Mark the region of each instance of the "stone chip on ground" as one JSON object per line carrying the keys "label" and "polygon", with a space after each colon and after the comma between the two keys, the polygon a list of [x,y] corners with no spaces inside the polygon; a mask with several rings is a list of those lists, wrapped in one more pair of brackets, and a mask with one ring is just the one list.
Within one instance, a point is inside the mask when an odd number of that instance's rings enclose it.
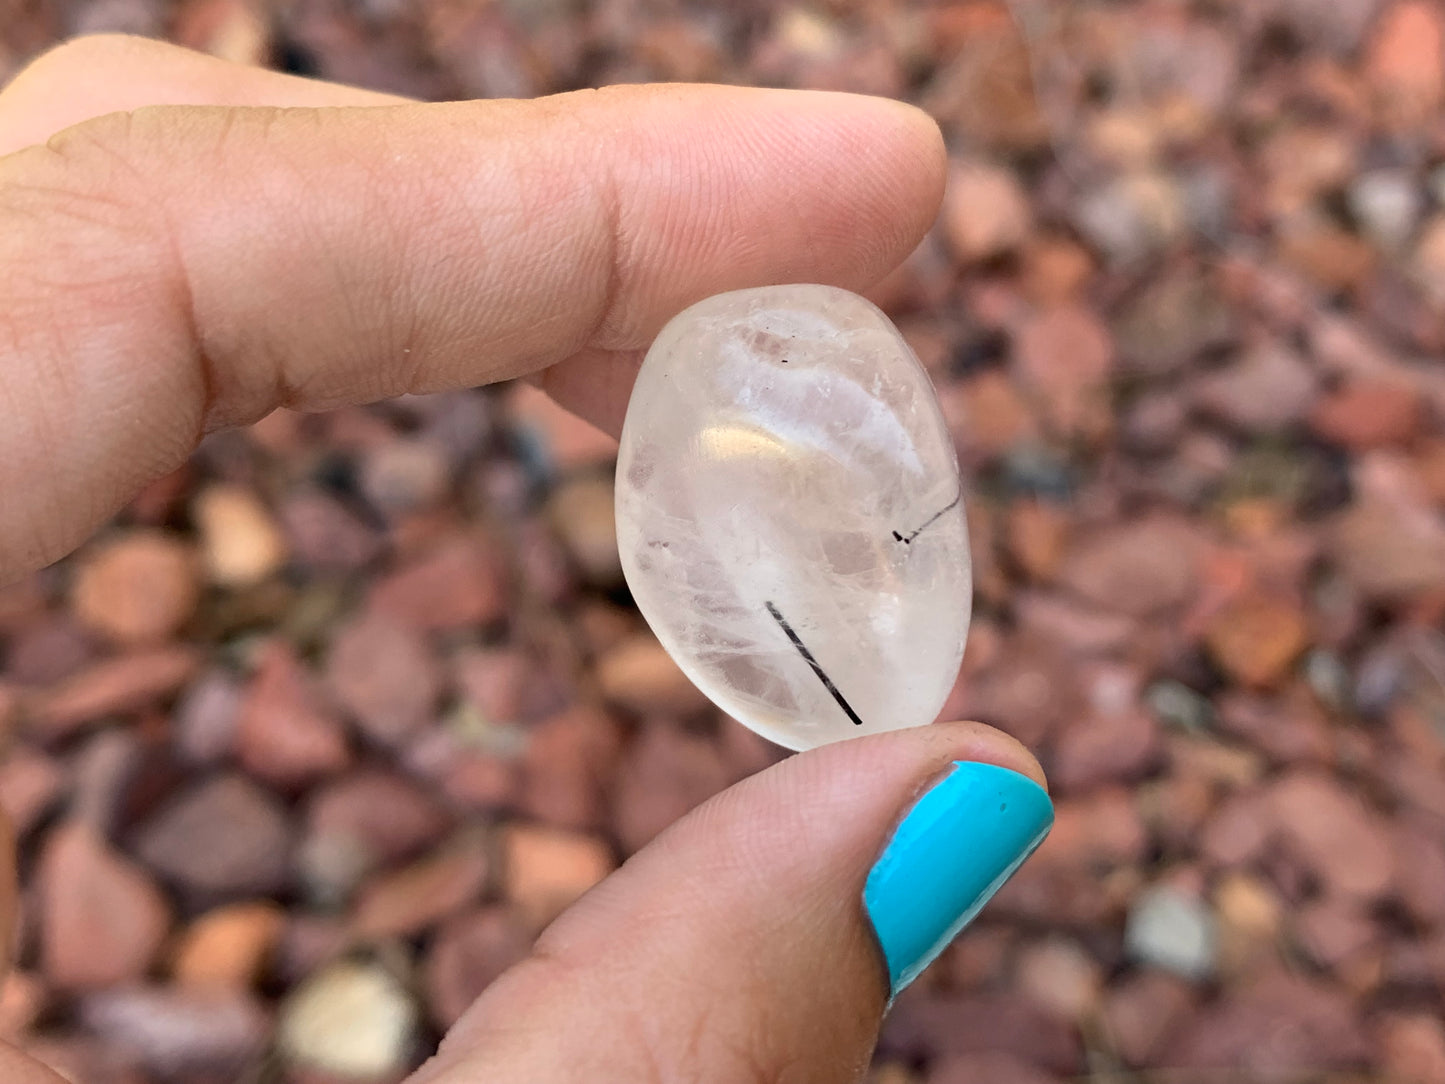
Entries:
{"label": "stone chip on ground", "polygon": [[278,639],[265,644],[258,653],[257,667],[240,710],[236,736],[237,753],[242,764],[255,775],[280,787],[299,788],[317,779],[339,773],[351,763],[351,755],[341,721],[316,680],[303,665],[291,647]]}
{"label": "stone chip on ground", "polygon": [[135,1052],[146,1067],[163,1076],[184,1078],[189,1075],[226,1074],[236,1078],[259,1063],[271,1034],[271,1016],[258,999],[242,990],[215,988],[196,990],[165,986],[132,986],[88,994],[80,1003],[80,1018],[94,1034]]}
{"label": "stone chip on ground", "polygon": [[0,807],[18,837],[23,837],[30,828],[46,814],[64,787],[66,773],[57,761],[38,750],[23,746],[11,750],[0,763]]}
{"label": "stone chip on ground", "polygon": [[1355,451],[1364,451],[1409,441],[1415,434],[1423,418],[1422,403],[1417,390],[1399,381],[1377,380],[1359,380],[1350,383],[1318,402],[1310,416],[1311,427],[1324,439]]}
{"label": "stone chip on ground", "polygon": [[257,900],[222,906],[199,916],[190,923],[176,945],[171,970],[175,984],[186,987],[247,989],[263,975],[284,931],[285,913],[279,905],[266,900]]}
{"label": "stone chip on ground", "polygon": [[882,1053],[907,1059],[928,1053],[940,1058],[958,1055],[1003,1054],[1046,1072],[1072,1073],[1080,1053],[1078,1036],[1072,1025],[1057,1019],[1015,993],[983,994],[938,994],[914,987],[898,998],[885,1022],[879,1046]]}
{"label": "stone chip on ground", "polygon": [[1079,717],[1066,727],[1055,743],[1050,780],[1064,791],[1081,791],[1104,783],[1133,781],[1149,773],[1158,761],[1160,753],[1159,729],[1152,715],[1140,709],[1127,709],[1121,711],[1101,712]]}
{"label": "stone chip on ground", "polygon": [[1280,974],[1270,974],[1235,991],[1229,1000],[1199,1011],[1183,1025],[1161,1056],[1180,1068],[1204,1068],[1225,1065],[1263,1080],[1288,1079],[1299,1074],[1365,1068],[1369,1063],[1372,1045],[1345,991],[1321,981]]}
{"label": "stone chip on ground", "polygon": [[613,588],[622,584],[622,567],[618,551],[613,484],[609,476],[586,474],[565,481],[551,494],[547,507],[548,519],[568,555],[587,582],[602,588]]}
{"label": "stone chip on ground", "polygon": [[507,899],[534,928],[539,929],[554,918],[613,870],[615,863],[609,847],[595,836],[514,822],[501,830],[504,893]]}
{"label": "stone chip on ground", "polygon": [[378,876],[362,886],[352,910],[351,929],[358,938],[367,939],[414,935],[478,902],[489,882],[494,862],[489,839],[479,832],[464,832],[430,854],[407,866]]}
{"label": "stone chip on ground", "polygon": [[49,983],[66,990],[99,990],[142,978],[151,967],[171,926],[171,908],[147,872],[116,851],[86,823],[70,822],[55,828],[44,842],[36,877],[39,903],[41,968]]}
{"label": "stone chip on ground", "polygon": [[1407,1084],[1445,1084],[1445,1028],[1437,1015],[1422,1013],[1391,1013],[1377,1024],[1381,1055],[1382,1070],[1392,1079]]}
{"label": "stone chip on ground", "polygon": [[507,614],[507,599],[498,558],[492,543],[477,537],[456,537],[440,543],[435,549],[412,560],[375,582],[368,593],[368,604],[379,613],[418,632],[451,631],[494,622]]}
{"label": "stone chip on ground", "polygon": [[951,248],[964,261],[986,260],[1015,249],[1027,239],[1031,224],[1031,208],[1014,174],[1009,169],[985,162],[962,160],[951,164],[941,217],[941,226]]}
{"label": "stone chip on ground", "polygon": [[562,828],[590,829],[599,827],[604,819],[607,801],[622,744],[622,734],[616,722],[604,712],[579,706],[547,718],[526,731],[521,759],[518,804],[522,812],[546,823]]}
{"label": "stone chip on ground", "polygon": [[1191,1018],[1195,1009],[1197,995],[1192,984],[1187,980],[1166,971],[1147,969],[1129,975],[1112,985],[1103,1005],[1102,1016],[1108,1039],[1115,1051],[1131,1066],[1145,1066],[1155,1064],[1161,1050],[1173,1032]]}
{"label": "stone chip on ground", "polygon": [[1167,515],[1155,515],[1079,537],[1065,557],[1060,573],[1062,583],[1091,603],[1134,616],[1143,617],[1187,603],[1197,586],[1197,568],[1203,543],[1198,529],[1180,518]]}
{"label": "stone chip on ground", "polygon": [[82,558],[71,591],[71,607],[82,623],[101,635],[123,646],[156,643],[173,634],[190,618],[199,600],[199,577],[194,552],[179,536],[158,530],[144,529],[125,532],[97,545]]}
{"label": "stone chip on ground", "polygon": [[183,687],[200,665],[200,653],[188,644],[171,644],[128,651],[93,663],[52,688],[30,699],[28,717],[39,735],[50,738],[64,738],[109,716],[134,713],[163,701]]}
{"label": "stone chip on ground", "polygon": [[687,733],[665,722],[647,725],[634,739],[617,772],[612,821],[625,853],[636,852],[653,839],[659,832],[732,782],[730,771],[716,740]]}
{"label": "stone chip on ground", "polygon": [[202,897],[277,892],[288,882],[293,831],[280,800],[240,775],[224,775],[185,789],[138,828],[135,850],[150,867],[185,890]]}
{"label": "stone chip on ground", "polygon": [[1289,599],[1264,595],[1254,595],[1237,599],[1215,614],[1205,631],[1205,642],[1213,659],[1238,684],[1248,687],[1269,687],[1278,684],[1307,645],[1309,633],[1307,618],[1301,607]]}
{"label": "stone chip on ground", "polygon": [[287,560],[287,547],[285,537],[268,508],[254,491],[239,485],[215,484],[202,490],[194,499],[192,511],[200,536],[202,562],[208,579],[218,586],[237,589],[254,586],[277,572]]}
{"label": "stone chip on ground", "polygon": [[1357,795],[1326,774],[1304,768],[1282,777],[1268,790],[1268,814],[1285,845],[1323,880],[1329,889],[1353,900],[1368,900],[1381,898],[1392,885],[1394,868],[1391,840],[1385,820]]}
{"label": "stone chip on ground", "polygon": [[308,836],[336,836],[355,841],[375,862],[388,863],[412,856],[440,838],[453,819],[434,793],[403,775],[379,768],[364,768],[310,792],[304,819]]}
{"label": "stone chip on ground", "polygon": [[282,1004],[277,1027],[277,1045],[282,1058],[298,1072],[312,1071],[354,1081],[390,1082],[413,1062],[419,1019],[418,1007],[403,984],[381,964],[356,961],[338,961],[299,985]]}
{"label": "stone chip on ground", "polygon": [[341,627],[332,640],[324,672],[328,686],[339,703],[351,713],[366,736],[383,745],[395,745],[424,727],[431,717],[441,690],[441,672],[424,639],[413,631],[380,615],[365,615]]}
{"label": "stone chip on ground", "polygon": [[987,1053],[955,1055],[942,1059],[931,1068],[926,1079],[926,1084],[974,1084],[979,1081],[987,1081],[991,1084],[1057,1084],[1060,1078],[1037,1067],[1025,1060],[1006,1053]]}
{"label": "stone chip on ground", "polygon": [[453,918],[440,927],[430,947],[424,966],[423,977],[432,1016],[439,1027],[450,1027],[485,989],[506,970],[523,959],[531,946],[532,932],[505,906],[490,906]]}
{"label": "stone chip on ground", "polygon": [[1142,964],[1172,972],[1188,980],[1198,981],[1209,976],[1215,970],[1218,938],[1215,917],[1204,900],[1166,884],[1153,887],[1136,897],[1129,913],[1125,934],[1125,946],[1130,956]]}
{"label": "stone chip on ground", "polygon": [[288,540],[288,545],[295,561],[315,574],[356,572],[369,564],[382,550],[384,545],[380,533],[337,499],[322,493],[302,491],[291,495],[280,506],[279,515]]}
{"label": "stone chip on ground", "polygon": [[1102,969],[1091,953],[1075,941],[1060,936],[1028,945],[1019,955],[1015,967],[1016,982],[1034,1003],[1063,1019],[1079,1022],[1091,1019],[1098,1008],[1104,978]]}

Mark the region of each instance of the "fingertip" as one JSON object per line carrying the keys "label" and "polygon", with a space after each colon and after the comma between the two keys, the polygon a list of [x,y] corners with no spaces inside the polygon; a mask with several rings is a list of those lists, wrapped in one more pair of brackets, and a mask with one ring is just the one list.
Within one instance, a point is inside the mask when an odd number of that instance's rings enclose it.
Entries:
{"label": "fingertip", "polygon": [[886,847],[869,872],[862,898],[887,971],[890,996],[895,996],[916,978],[971,921],[1044,840],[1054,824],[1054,806],[1040,783],[1012,768],[979,761],[956,761],[944,776],[930,785],[897,825]]}
{"label": "fingertip", "polygon": [[1028,778],[1048,792],[1049,787],[1046,775],[1036,756],[1019,740],[994,727],[975,721],[938,722],[927,729],[935,735],[940,747],[955,754],[952,759],[962,761],[976,761],[1010,769]]}
{"label": "fingertip", "polygon": [[[524,1080],[542,1079],[583,1055],[623,1067],[645,1060],[654,1076],[689,1080],[705,1070],[724,1078],[741,1054],[750,1078],[777,1079],[804,1063],[816,1079],[852,1079],[872,1048],[884,1007],[970,921],[1046,835],[1054,817],[1037,762],[1016,740],[981,723],[953,722],[870,734],[808,750],[734,785],[674,824],[554,923],[542,937],[540,956],[488,989],[434,1063],[427,1081],[474,1080],[512,1056],[550,1059],[544,1066],[528,1060]],[[554,1044],[520,1050],[518,1040],[541,1032],[558,1037]],[[617,1020],[646,1022],[642,1034],[616,1026]]]}
{"label": "fingertip", "polygon": [[857,267],[860,273],[840,285],[863,289],[894,268],[920,241],[934,222],[943,198],[947,172],[947,154],[942,131],[930,115],[911,104],[883,97],[837,92],[795,92],[825,100],[831,123],[819,158],[830,165],[841,192],[852,195],[857,212],[850,221],[838,220],[839,224],[850,231],[855,245],[871,238],[876,245],[875,258]]}
{"label": "fingertip", "polygon": [[[861,292],[872,286],[906,258],[930,228],[942,198],[945,170],[941,136],[933,120],[914,107],[889,99],[843,92],[694,85],[656,85],[578,92],[525,106],[545,116],[564,116],[579,153],[579,172],[605,165],[621,210],[614,227],[618,260],[611,309],[586,347],[609,352],[644,350],[663,324],[687,306],[709,295],[766,283],[817,282]],[[588,416],[597,416],[584,399],[578,407]],[[578,124],[596,139],[577,139]]]}
{"label": "fingertip", "polygon": [[948,153],[944,135],[940,126],[932,116],[916,106],[906,103],[896,103],[907,115],[911,137],[918,145],[920,158],[919,171],[920,182],[926,184],[928,195],[926,202],[930,208],[929,226],[941,206],[945,191],[947,177]]}
{"label": "fingertip", "polygon": [[971,921],[1048,836],[1055,818],[1044,772],[1034,755],[1015,738],[980,722],[940,722],[918,730],[928,745],[926,770],[916,773],[914,787],[864,882],[862,903],[886,972],[889,1001],[911,983]]}
{"label": "fingertip", "polygon": [[903,161],[913,167],[913,177],[921,190],[935,192],[934,207],[941,203],[946,178],[947,150],[942,130],[935,119],[922,109],[910,103],[886,98],[873,97],[866,100],[876,103],[880,113],[898,147]]}

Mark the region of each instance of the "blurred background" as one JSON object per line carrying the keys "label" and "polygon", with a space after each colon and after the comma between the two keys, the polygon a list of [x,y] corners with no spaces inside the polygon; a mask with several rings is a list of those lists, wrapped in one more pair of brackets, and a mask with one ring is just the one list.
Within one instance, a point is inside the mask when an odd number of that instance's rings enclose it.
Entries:
{"label": "blurred background", "polygon": [[[696,80],[857,90],[920,102],[945,128],[953,161],[946,204],[932,236],[873,296],[897,320],[937,384],[968,480],[978,599],[963,673],[945,714],[997,723],[1039,752],[1059,798],[1054,836],[965,936],[899,1001],[884,1030],[872,1084],[1046,1084],[1050,1081],[1445,1080],[1445,263],[1445,8],[1429,0],[1217,0],[1048,4],[989,0],[702,4],[625,0],[0,0],[0,78],[63,36],[109,29],[165,37],[224,57],[426,98],[522,96],[620,81]],[[71,559],[0,593],[0,801],[19,827],[25,897],[18,966],[0,991],[0,1030],[80,1083],[396,1081],[558,910],[692,805],[783,755],[709,707],[669,661],[627,603],[610,516],[612,442],[521,388],[499,388],[305,416],[279,412],[249,430],[216,435]]]}

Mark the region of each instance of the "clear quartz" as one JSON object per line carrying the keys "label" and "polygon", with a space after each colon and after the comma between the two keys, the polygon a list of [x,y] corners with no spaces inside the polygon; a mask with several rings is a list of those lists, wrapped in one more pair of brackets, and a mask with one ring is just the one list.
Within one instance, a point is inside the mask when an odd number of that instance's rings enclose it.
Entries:
{"label": "clear quartz", "polygon": [[616,491],[617,528],[622,565],[636,603],[664,646],[697,686],[724,710],[765,737],[795,751],[862,734],[933,722],[953,686],[962,656],[971,606],[971,566],[956,453],[927,373],[888,318],[866,299],[822,285],[784,285],[721,294],[688,308],[665,327],[646,355],[629,403],[619,454]]}

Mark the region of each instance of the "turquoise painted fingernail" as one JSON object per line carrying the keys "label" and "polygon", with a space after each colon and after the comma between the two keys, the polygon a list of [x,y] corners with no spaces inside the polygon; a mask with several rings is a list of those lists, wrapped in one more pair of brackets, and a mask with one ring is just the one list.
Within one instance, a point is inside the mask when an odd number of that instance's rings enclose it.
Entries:
{"label": "turquoise painted fingernail", "polygon": [[957,761],[947,775],[924,794],[905,816],[865,882],[864,903],[887,964],[892,996],[906,987],[931,963],[1043,841],[1054,823],[1053,805],[1044,789],[1022,774],[990,764]]}

